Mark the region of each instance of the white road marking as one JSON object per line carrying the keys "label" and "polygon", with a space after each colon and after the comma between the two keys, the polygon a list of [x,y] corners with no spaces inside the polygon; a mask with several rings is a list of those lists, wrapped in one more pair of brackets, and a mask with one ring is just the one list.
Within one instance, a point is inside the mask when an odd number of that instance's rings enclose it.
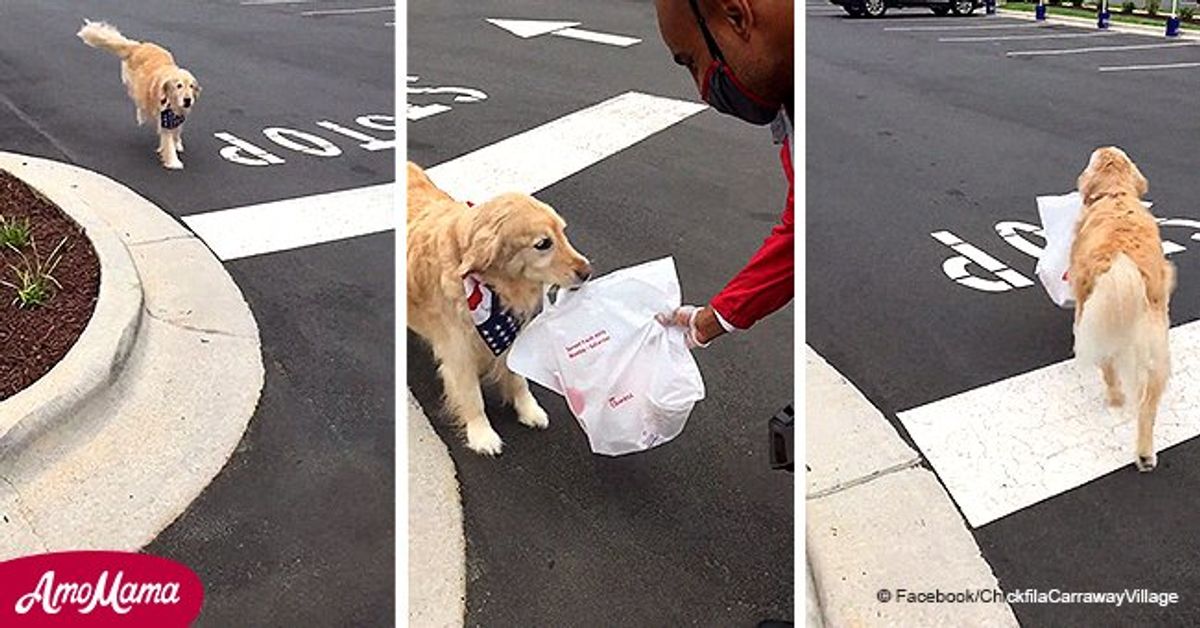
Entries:
{"label": "white road marking", "polygon": [[[1117,470],[1133,474],[1136,420],[1132,406],[1121,411],[1106,409],[1101,374],[1067,360],[900,413],[899,418],[940,477],[972,527],[976,528]],[[1155,440],[1158,452],[1200,435],[1200,423],[1195,410],[1200,407],[1200,320],[1171,329],[1172,375],[1156,421]]]}
{"label": "white road marking", "polygon": [[274,5],[287,4],[300,4],[312,2],[314,0],[243,0],[240,4],[244,6]]}
{"label": "white road marking", "polygon": [[621,47],[627,47],[641,42],[641,39],[630,37],[586,30],[570,27],[551,33],[553,36],[565,37],[574,39],[599,43]]}
{"label": "white road marking", "polygon": [[1179,42],[1114,46],[1103,46],[1062,49],[1015,51],[1010,51],[1005,54],[1010,57],[1029,56],[1044,56],[1079,54],[1098,52],[1156,49],[1161,48],[1187,47],[1200,45],[1200,42],[1191,41]]}
{"label": "white road marking", "polygon": [[1163,70],[1193,68],[1200,67],[1200,62],[1188,62],[1184,63],[1177,63],[1150,65],[1107,66],[1098,68],[1100,72],[1135,71],[1154,70]]}
{"label": "white road marking", "polygon": [[575,28],[581,22],[567,21],[529,20],[518,20],[486,18],[485,21],[524,39],[550,34],[557,36],[621,47],[627,47],[641,42],[642,39]]}
{"label": "white road marking", "polygon": [[513,20],[488,18],[484,20],[517,36],[525,39],[550,33],[560,30],[581,25],[581,22],[571,21],[525,20]]}
{"label": "white road marking", "polygon": [[[427,174],[449,193],[461,199],[486,199],[508,190],[535,193],[707,108],[704,104],[654,96],[636,92],[628,92],[429,169]],[[183,216],[183,220],[223,261],[231,260],[393,230],[396,223],[394,187],[393,183]],[[329,148],[295,134],[285,138],[310,151],[327,152]],[[364,116],[357,121],[370,128],[385,128],[384,116]],[[297,140],[311,142],[313,146],[303,145]]]}
{"label": "white road marking", "polygon": [[1112,36],[1122,34],[1117,32],[1106,31],[1100,32],[1061,33],[1038,35],[1014,35],[970,37],[960,37],[938,38],[940,43],[974,43],[998,41],[1006,41],[1052,39],[1059,39],[1082,38]]}
{"label": "white road marking", "polygon": [[392,230],[396,223],[394,184],[385,184],[190,215],[182,218],[185,224],[212,249],[219,259],[226,261]]}
{"label": "white road marking", "polygon": [[485,200],[503,192],[515,191],[533,194],[707,108],[704,104],[655,96],[637,92],[628,92],[431,168],[427,172],[431,179],[455,198],[476,201]]}
{"label": "white road marking", "polygon": [[1041,24],[1033,23],[1014,23],[1012,24],[1000,24],[957,26],[924,26],[902,27],[885,27],[883,31],[906,32],[978,30],[999,30],[1021,28],[1047,28]]}
{"label": "white road marking", "polygon": [[395,9],[394,5],[389,6],[340,9],[317,10],[301,12],[300,15],[306,17],[314,17],[330,15],[343,15],[369,13],[391,11]]}

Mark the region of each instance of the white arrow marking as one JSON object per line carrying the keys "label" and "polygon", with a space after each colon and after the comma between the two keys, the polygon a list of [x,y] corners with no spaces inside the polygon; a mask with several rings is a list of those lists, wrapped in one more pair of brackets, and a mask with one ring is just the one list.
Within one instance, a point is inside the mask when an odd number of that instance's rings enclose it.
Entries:
{"label": "white arrow marking", "polygon": [[582,23],[571,21],[524,20],[493,19],[489,17],[486,21],[524,39],[550,34],[563,37],[622,47],[626,47],[639,43],[641,39],[574,28]]}
{"label": "white arrow marking", "polygon": [[639,43],[641,40],[637,38],[585,30],[574,28],[567,28],[562,30],[551,33],[552,35],[617,46],[622,47],[627,47]]}

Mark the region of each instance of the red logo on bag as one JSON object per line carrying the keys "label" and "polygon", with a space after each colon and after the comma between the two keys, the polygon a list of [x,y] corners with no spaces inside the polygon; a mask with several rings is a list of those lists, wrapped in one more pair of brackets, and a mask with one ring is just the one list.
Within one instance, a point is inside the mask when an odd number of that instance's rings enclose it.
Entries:
{"label": "red logo on bag", "polygon": [[203,584],[195,573],[182,564],[160,557],[139,553],[104,551],[76,551],[29,556],[0,563],[0,627],[50,627],[69,626],[121,628],[147,626],[172,628],[189,626],[198,616],[203,602]]}

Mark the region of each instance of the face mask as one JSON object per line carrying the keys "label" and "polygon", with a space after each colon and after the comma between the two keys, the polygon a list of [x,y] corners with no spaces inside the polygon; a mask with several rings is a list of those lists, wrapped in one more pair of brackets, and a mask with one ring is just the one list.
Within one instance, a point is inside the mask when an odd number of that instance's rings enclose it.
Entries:
{"label": "face mask", "polygon": [[707,69],[701,83],[701,98],[720,113],[731,115],[750,123],[760,125],[769,123],[776,118],[782,103],[772,102],[762,98],[740,83],[729,67],[710,32],[698,8],[696,0],[690,0],[690,5],[697,20],[713,60]]}

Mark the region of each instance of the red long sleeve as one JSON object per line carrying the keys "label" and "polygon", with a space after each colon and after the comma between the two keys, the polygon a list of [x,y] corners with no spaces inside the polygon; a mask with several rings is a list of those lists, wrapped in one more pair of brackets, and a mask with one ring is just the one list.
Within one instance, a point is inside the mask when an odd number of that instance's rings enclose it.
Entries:
{"label": "red long sleeve", "polygon": [[761,247],[741,271],[712,300],[710,305],[723,319],[736,328],[745,329],[789,303],[794,298],[794,179],[789,146],[786,141],[781,148],[781,160],[789,185],[786,203],[780,223],[776,225]]}

